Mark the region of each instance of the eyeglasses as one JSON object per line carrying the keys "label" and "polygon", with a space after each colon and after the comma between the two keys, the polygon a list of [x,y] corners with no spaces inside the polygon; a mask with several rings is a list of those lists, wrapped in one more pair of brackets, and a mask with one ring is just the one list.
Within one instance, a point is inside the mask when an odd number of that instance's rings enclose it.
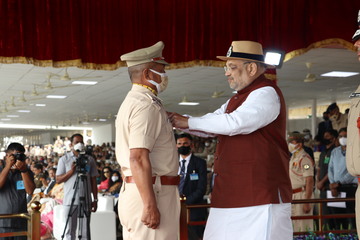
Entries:
{"label": "eyeglasses", "polygon": [[[233,71],[239,67],[237,65],[233,65],[229,66],[229,67],[225,65],[224,68],[224,70],[225,72],[229,71]],[[250,63],[252,62],[245,62],[244,61],[243,66],[246,64]]]}
{"label": "eyeglasses", "polygon": [[104,173],[109,173],[109,171],[104,171]]}

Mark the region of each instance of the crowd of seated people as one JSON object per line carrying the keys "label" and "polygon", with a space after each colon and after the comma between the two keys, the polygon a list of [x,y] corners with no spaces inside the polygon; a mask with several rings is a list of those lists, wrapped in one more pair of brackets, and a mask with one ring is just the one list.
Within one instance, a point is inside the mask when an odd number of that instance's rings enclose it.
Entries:
{"label": "crowd of seated people", "polygon": [[[71,150],[67,139],[58,138],[54,144],[50,144],[38,146],[25,146],[27,159],[26,163],[33,172],[37,189],[36,190],[34,196],[28,198],[30,202],[44,198],[42,208],[42,234],[45,237],[51,235],[52,227],[52,208],[56,205],[62,203],[62,184],[57,184],[55,179],[57,164],[60,157],[66,152]],[[95,160],[99,174],[97,181],[99,194],[104,195],[110,195],[118,197],[122,183],[122,178],[119,164],[116,160],[114,143],[105,143],[101,145],[92,145],[88,142],[86,145],[86,153],[92,156]],[[304,137],[303,147],[315,162],[315,174],[314,191],[327,190],[331,191],[330,184],[323,184],[323,187],[328,185],[328,189],[321,189],[319,183],[319,174],[321,167],[319,161],[324,160],[319,157],[326,149],[326,142],[327,137],[326,132],[332,131],[331,121],[336,122],[336,125],[342,125],[341,121],[345,121],[345,117],[337,111],[336,106],[332,105],[329,111],[333,114],[331,119],[324,117],[324,123],[318,124],[323,128],[318,130],[321,136],[317,135],[313,138],[307,128],[300,132]],[[216,148],[216,138],[202,138],[193,136],[194,146],[192,150],[195,155],[207,160],[208,168],[208,186],[207,195],[211,192],[211,170],[213,159],[213,155]],[[339,140],[335,137],[333,142],[335,147],[340,146]],[[4,160],[0,159],[0,166],[4,164]],[[328,165],[332,158],[326,160]],[[337,226],[331,225],[335,228]]]}
{"label": "crowd of seated people", "polygon": [[[36,188],[32,196],[28,196],[28,210],[31,211],[30,204],[35,201],[40,201],[41,205],[41,233],[42,239],[52,239],[53,223],[53,208],[57,205],[62,204],[63,194],[63,184],[57,184],[55,179],[58,160],[65,153],[71,150],[67,138],[63,139],[58,137],[54,144],[41,145],[37,146],[25,146],[25,154],[27,157],[25,161],[29,168],[34,174],[34,180],[36,184]],[[98,145],[86,145],[86,153],[90,155],[96,160],[97,168],[101,177],[96,180],[99,188],[99,194],[106,195],[118,196],[122,182],[122,178],[120,172],[120,167],[116,161],[114,144],[105,143],[100,146]],[[4,160],[0,158],[0,166],[4,166]]]}

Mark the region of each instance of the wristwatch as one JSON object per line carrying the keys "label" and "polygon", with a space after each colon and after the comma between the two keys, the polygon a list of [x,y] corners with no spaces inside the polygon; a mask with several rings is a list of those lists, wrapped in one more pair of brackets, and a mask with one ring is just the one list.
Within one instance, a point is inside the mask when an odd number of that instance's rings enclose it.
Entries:
{"label": "wristwatch", "polygon": [[94,202],[98,202],[98,199],[94,199]]}

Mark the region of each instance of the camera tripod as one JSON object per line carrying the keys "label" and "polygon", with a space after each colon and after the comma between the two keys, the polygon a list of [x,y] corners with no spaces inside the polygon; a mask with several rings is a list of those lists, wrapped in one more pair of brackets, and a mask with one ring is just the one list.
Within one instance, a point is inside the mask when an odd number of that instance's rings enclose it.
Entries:
{"label": "camera tripod", "polygon": [[[78,216],[77,217],[78,239],[82,239],[83,235],[83,231],[84,217],[86,222],[86,238],[89,240],[91,239],[90,234],[90,212],[91,214],[89,199],[88,186],[87,175],[78,171],[76,180],[73,187],[74,191],[68,215],[61,239],[65,239],[64,238],[69,221],[77,211]],[[78,205],[74,205],[76,198],[78,196]],[[71,224],[70,227],[74,227]]]}

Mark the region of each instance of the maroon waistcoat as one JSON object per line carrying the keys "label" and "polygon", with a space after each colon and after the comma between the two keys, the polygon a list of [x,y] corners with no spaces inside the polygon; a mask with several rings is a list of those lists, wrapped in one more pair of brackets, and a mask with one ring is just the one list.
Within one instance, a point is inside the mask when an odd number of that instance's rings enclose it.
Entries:
{"label": "maroon waistcoat", "polygon": [[274,88],[280,99],[281,108],[278,117],[268,125],[249,134],[241,134],[233,136],[219,135],[217,147],[214,159],[214,168],[215,180],[212,195],[212,207],[225,208],[243,207],[274,203],[279,203],[279,192],[283,202],[290,203],[292,196],[292,190],[289,175],[289,154],[287,144],[285,139],[286,123],[286,112],[284,98],[279,88],[271,81],[262,75],[251,84],[240,91],[230,99],[225,113],[230,113],[237,109],[246,99],[251,92],[259,88],[269,86]]}

